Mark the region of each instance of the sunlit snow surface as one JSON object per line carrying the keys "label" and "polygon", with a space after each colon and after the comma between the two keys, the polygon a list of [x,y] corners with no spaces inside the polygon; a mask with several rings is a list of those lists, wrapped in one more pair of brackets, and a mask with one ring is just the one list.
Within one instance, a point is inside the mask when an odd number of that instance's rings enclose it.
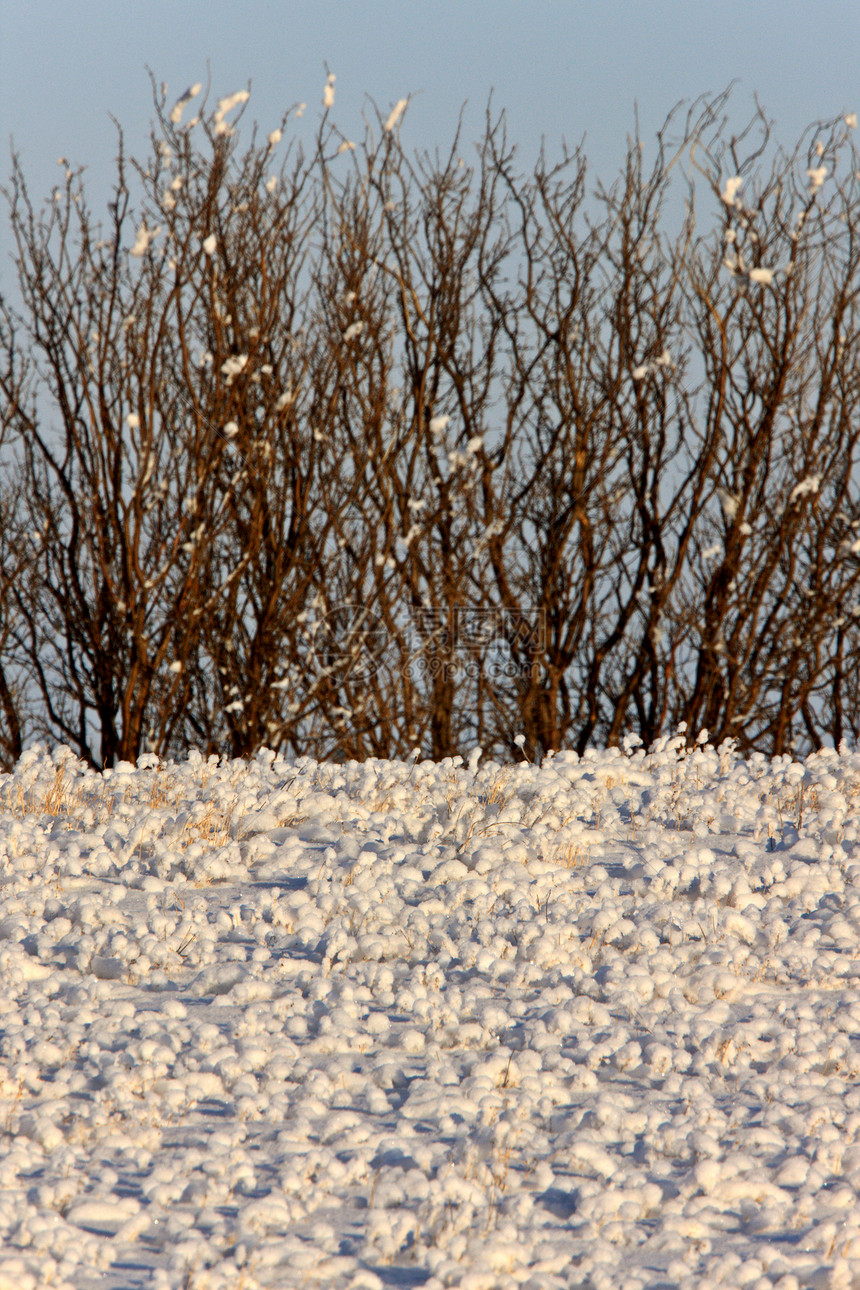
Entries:
{"label": "sunlit snow surface", "polygon": [[60,752],[30,751],[0,789],[0,1287],[196,1288],[321,1287],[601,1289],[860,1286],[860,755],[824,753],[805,762],[740,760],[729,748],[682,753],[676,740],[649,752],[561,753],[540,766],[371,763],[340,766],[262,756],[253,762],[124,765],[101,777]]}

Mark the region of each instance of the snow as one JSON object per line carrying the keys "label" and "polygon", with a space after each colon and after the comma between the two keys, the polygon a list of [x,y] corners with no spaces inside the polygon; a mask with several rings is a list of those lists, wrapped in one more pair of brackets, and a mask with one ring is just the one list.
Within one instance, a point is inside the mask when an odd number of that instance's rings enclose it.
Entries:
{"label": "snow", "polygon": [[549,755],[540,765],[457,760],[329,764],[262,753],[249,763],[201,757],[164,765],[152,754],[96,774],[63,750],[31,749],[0,783],[0,1128],[0,1286],[97,1288],[414,1287],[562,1288],[847,1287],[860,1281],[860,753],[825,751],[805,760],[738,757],[731,746],[684,748],[680,737],[644,748]]}
{"label": "snow", "polygon": [[408,99],[402,97],[396,103],[386,120],[383,126],[383,130],[390,133],[394,129],[408,105]]}
{"label": "snow", "polygon": [[806,495],[814,495],[818,493],[821,481],[821,477],[817,475],[813,475],[807,477],[797,484],[792,490],[789,496],[789,505]]}
{"label": "snow", "polygon": [[737,194],[743,185],[743,180],[741,176],[737,175],[727,178],[721,197],[722,201],[730,207],[736,204]]}
{"label": "snow", "polygon": [[218,101],[217,108],[213,118],[214,122],[214,135],[219,136],[231,136],[234,132],[232,127],[226,122],[225,117],[237,107],[246,103],[250,96],[250,91],[244,90],[222,98]]}
{"label": "snow", "polygon": [[150,230],[147,227],[144,221],[138,229],[135,240],[132,246],[129,250],[129,255],[134,258],[142,258],[146,253],[151,242],[157,237],[161,230],[160,227]]}
{"label": "snow", "polygon": [[749,274],[750,281],[759,285],[770,285],[773,281],[774,274],[773,270],[763,267],[750,269]]}
{"label": "snow", "polygon": [[740,499],[725,489],[718,489],[718,494],[723,512],[727,519],[732,520],[736,517],[740,503]]}
{"label": "snow", "polygon": [[173,125],[180,125],[185,106],[200,93],[203,87],[202,83],[196,83],[186,89],[177,101],[171,111],[169,119]]}

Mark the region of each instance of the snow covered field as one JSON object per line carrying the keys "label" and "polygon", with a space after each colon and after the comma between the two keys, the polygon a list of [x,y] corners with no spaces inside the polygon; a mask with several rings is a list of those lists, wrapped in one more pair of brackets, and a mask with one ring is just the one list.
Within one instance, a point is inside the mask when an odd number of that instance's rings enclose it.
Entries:
{"label": "snow covered field", "polygon": [[0,1287],[250,1289],[266,1287],[667,1290],[671,1287],[860,1287],[860,754],[821,753],[805,762],[742,760],[728,747],[683,752],[679,738],[652,749],[557,755],[539,767],[380,762],[339,766],[261,756],[252,764],[189,760],[161,767],[152,756],[98,776],[61,751],[31,751],[0,782]]}

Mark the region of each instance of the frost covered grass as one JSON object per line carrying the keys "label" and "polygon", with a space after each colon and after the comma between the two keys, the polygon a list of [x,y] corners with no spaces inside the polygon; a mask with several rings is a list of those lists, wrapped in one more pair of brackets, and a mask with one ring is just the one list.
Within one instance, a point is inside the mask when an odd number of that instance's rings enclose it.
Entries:
{"label": "frost covered grass", "polygon": [[64,751],[30,750],[0,786],[0,1287],[248,1289],[267,1287],[661,1290],[668,1288],[860,1286],[860,754],[825,752],[801,762],[738,758],[731,746],[685,749],[680,737],[654,746],[547,758],[542,766],[369,762],[338,766],[261,754],[253,763],[188,760],[164,766],[151,756],[97,775]]}

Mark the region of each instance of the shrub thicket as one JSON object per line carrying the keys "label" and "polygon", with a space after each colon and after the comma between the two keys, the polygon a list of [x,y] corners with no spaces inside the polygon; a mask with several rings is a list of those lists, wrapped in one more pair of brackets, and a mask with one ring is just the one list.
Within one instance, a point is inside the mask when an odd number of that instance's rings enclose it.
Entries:
{"label": "shrub thicket", "polygon": [[324,115],[312,150],[289,145],[290,113],[267,141],[235,131],[245,96],[232,96],[187,125],[159,92],[148,160],[127,159],[122,138],[106,222],[92,215],[80,175],[71,172],[45,208],[34,207],[17,157],[6,194],[17,276],[16,295],[0,301],[0,760],[9,765],[33,735],[64,741],[95,765],[190,747],[247,756],[262,746],[318,756],[456,755],[477,744],[498,755],[571,747],[653,739],[679,724],[771,753],[857,738],[860,721],[860,511],[855,463],[860,422],[860,163],[848,119],[814,127],[790,155],[776,148],[760,110],[740,137],[729,133],[726,95],[669,117],[650,160],[637,137],[613,186],[591,188],[580,149],[521,168],[500,117],[489,114],[476,150],[457,138],[445,155],[411,155],[401,143],[400,120],[378,118],[355,146]]}

